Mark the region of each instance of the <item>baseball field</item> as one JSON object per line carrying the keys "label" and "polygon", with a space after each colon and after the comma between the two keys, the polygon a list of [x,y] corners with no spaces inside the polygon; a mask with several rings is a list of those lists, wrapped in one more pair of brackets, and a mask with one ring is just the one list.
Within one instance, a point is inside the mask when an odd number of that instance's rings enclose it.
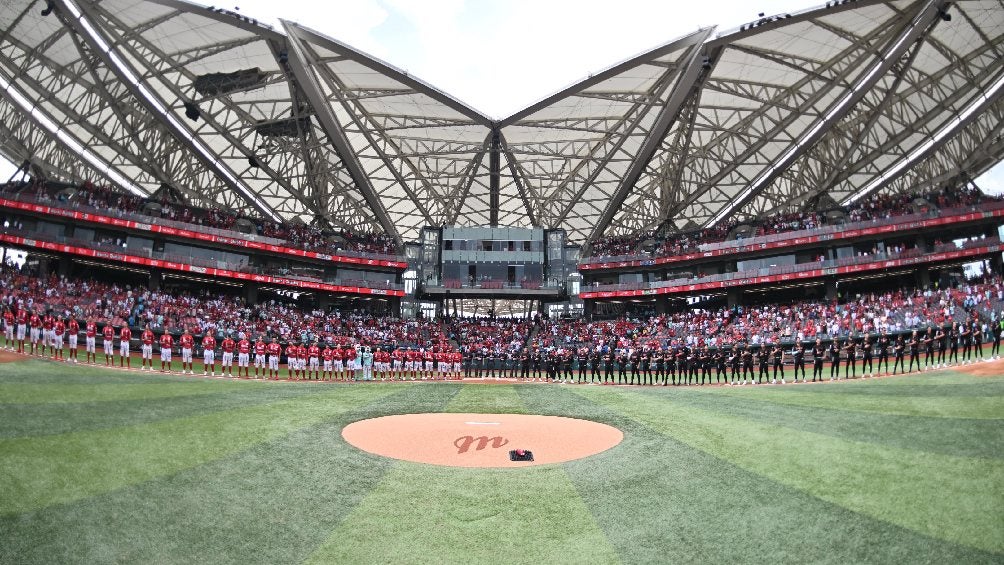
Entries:
{"label": "baseball field", "polygon": [[[1004,364],[984,363],[977,370],[941,370],[906,376],[817,384],[744,387],[624,387],[550,384],[260,382],[131,372],[34,360],[0,363],[0,563],[1000,563],[1004,562]],[[548,456],[603,435],[528,419],[531,435],[508,437],[508,418],[519,414],[568,417],[615,430],[589,455],[552,464]],[[446,413],[428,434],[392,419],[368,432],[342,434],[354,422],[393,415]],[[396,443],[418,457],[439,449],[441,464],[417,463],[375,454],[346,441],[357,436],[376,446]],[[544,464],[509,465],[508,450],[527,448]],[[467,454],[487,454],[507,463],[463,466]]]}

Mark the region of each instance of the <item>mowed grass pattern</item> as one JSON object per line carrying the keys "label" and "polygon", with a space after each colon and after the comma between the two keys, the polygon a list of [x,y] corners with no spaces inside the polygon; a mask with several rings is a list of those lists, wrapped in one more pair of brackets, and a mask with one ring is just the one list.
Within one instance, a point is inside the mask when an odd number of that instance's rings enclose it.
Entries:
{"label": "mowed grass pattern", "polygon": [[[778,387],[644,388],[556,385],[498,385],[443,383],[320,384],[216,380],[70,366],[33,360],[0,365],[0,562],[5,563],[495,563],[805,563],[1003,563],[1004,554],[1004,376],[975,377],[947,371],[887,379]],[[391,460],[357,450],[342,440],[341,429],[350,422],[383,415],[424,412],[520,413],[570,416],[611,424],[626,433],[622,444],[595,456],[559,465],[487,470],[440,467]]]}

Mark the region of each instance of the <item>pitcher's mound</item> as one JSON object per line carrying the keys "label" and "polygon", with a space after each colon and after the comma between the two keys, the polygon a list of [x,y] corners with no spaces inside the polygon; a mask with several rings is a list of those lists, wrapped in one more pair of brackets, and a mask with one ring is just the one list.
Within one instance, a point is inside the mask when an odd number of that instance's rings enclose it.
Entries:
{"label": "pitcher's mound", "polygon": [[[355,422],[345,427],[342,434],[347,442],[363,450],[383,456],[415,462],[458,467],[519,467],[566,462],[602,452],[621,443],[624,434],[616,428],[596,422],[565,417],[534,415],[432,413],[388,416]],[[509,452],[518,448],[533,452],[533,461],[510,461]]]}

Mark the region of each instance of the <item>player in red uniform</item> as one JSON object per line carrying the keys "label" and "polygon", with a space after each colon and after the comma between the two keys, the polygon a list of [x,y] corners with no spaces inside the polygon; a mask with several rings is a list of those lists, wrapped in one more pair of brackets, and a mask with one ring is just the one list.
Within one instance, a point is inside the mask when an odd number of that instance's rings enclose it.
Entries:
{"label": "player in red uniform", "polygon": [[344,351],[340,345],[336,345],[333,349],[332,354],[334,378],[340,381],[345,380],[344,363]]}
{"label": "player in red uniform", "polygon": [[48,347],[50,351],[49,352],[52,358],[55,358],[55,350],[53,346],[53,337],[55,320],[51,313],[48,313],[43,316],[42,321],[41,348],[41,356],[45,357],[47,355],[46,348]]}
{"label": "player in red uniform", "polygon": [[301,343],[297,348],[297,364],[299,371],[301,379],[306,378],[307,356],[308,349],[306,343]]}
{"label": "player in red uniform", "polygon": [[149,324],[147,324],[141,334],[141,370],[146,370],[153,371],[153,363],[152,358],[153,344],[156,339],[154,333],[150,328]]}
{"label": "player in red uniform", "polygon": [[131,331],[127,324],[124,324],[120,331],[120,367],[123,367],[123,360],[126,368],[131,368],[130,342],[131,340]]}
{"label": "player in red uniform", "polygon": [[182,374],[184,374],[187,368],[188,374],[193,375],[194,373],[193,367],[192,352],[194,344],[194,338],[186,327],[179,341],[181,350],[182,362]]}
{"label": "player in red uniform", "polygon": [[346,349],[344,355],[348,379],[353,381],[357,379],[357,368],[358,370],[357,359],[358,349],[356,345],[350,344]]}
{"label": "player in red uniform", "polygon": [[203,349],[204,371],[204,376],[208,376],[211,366],[211,373],[215,378],[215,353],[216,341],[210,330],[205,332],[203,339],[202,337],[201,345]]}
{"label": "player in red uniform", "polygon": [[[308,357],[309,361],[307,374],[307,378],[316,380],[320,378],[320,370],[319,359],[321,350],[319,346],[319,342],[315,337],[315,341],[308,347]],[[311,373],[313,373],[313,377],[310,377]]]}
{"label": "player in red uniform", "polygon": [[28,312],[23,306],[19,306],[18,311],[15,317],[16,323],[16,338],[18,342],[17,351],[19,353],[25,353],[24,341],[26,333],[28,320]]}
{"label": "player in red uniform", "polygon": [[39,354],[39,350],[38,346],[39,342],[39,338],[41,331],[42,322],[41,318],[37,312],[33,312],[29,320],[29,336],[31,348],[30,354],[33,355]]}
{"label": "player in red uniform", "polygon": [[63,342],[66,331],[65,322],[60,318],[55,321],[53,325],[51,346],[52,348],[52,359],[64,360]]}
{"label": "player in red uniform", "polygon": [[160,338],[161,372],[170,371],[172,361],[171,357],[174,340],[165,327],[163,334],[162,334]]}
{"label": "player in red uniform", "polygon": [[452,350],[450,356],[450,361],[452,365],[452,378],[458,380],[461,378],[462,372],[462,356],[458,350]]}
{"label": "player in red uniform", "polygon": [[103,339],[103,345],[106,362],[106,366],[113,365],[115,328],[110,323],[106,323],[102,331]]}
{"label": "player in red uniform", "polygon": [[425,375],[428,374],[430,378],[436,378],[434,363],[435,359],[432,348],[428,348],[422,352],[422,360],[425,361],[425,365],[423,368],[424,372],[422,378],[425,378]]}
{"label": "player in red uniform", "polygon": [[251,344],[249,340],[242,333],[237,344],[238,358],[238,378],[241,378],[241,373],[243,369],[243,377],[249,378],[249,371]]}
{"label": "player in red uniform", "polygon": [[321,357],[323,361],[323,380],[328,381],[332,380],[333,366],[334,351],[331,347],[330,343],[326,343],[324,348],[321,352]]}
{"label": "player in red uniform", "polygon": [[288,380],[296,380],[299,374],[297,357],[298,353],[298,347],[295,340],[291,340],[287,346],[285,352],[287,359]]}
{"label": "player in red uniform", "polygon": [[4,309],[3,317],[5,340],[5,346],[8,351],[13,351],[15,322],[15,314],[9,306]]}
{"label": "player in red uniform", "polygon": [[69,322],[67,327],[68,331],[69,359],[74,363],[78,363],[78,339],[80,330],[78,320],[74,317],[70,317]]}
{"label": "player in red uniform", "polygon": [[279,362],[282,350],[281,345],[278,343],[277,338],[273,337],[272,341],[268,346],[268,354],[269,376],[273,379],[278,379],[279,375]]}
{"label": "player in red uniform", "polygon": [[264,379],[266,374],[265,369],[267,346],[260,333],[254,345],[254,354],[255,378],[259,379],[259,369],[261,372],[261,378]]}
{"label": "player in red uniform", "polygon": [[222,340],[221,345],[222,353],[221,376],[222,376],[226,370],[226,375],[231,377],[233,376],[232,371],[234,350],[236,345],[233,339],[228,335]]}
{"label": "player in red uniform", "polygon": [[95,346],[97,331],[97,324],[93,318],[87,320],[85,328],[85,343],[86,361],[89,363],[96,363],[96,350]]}

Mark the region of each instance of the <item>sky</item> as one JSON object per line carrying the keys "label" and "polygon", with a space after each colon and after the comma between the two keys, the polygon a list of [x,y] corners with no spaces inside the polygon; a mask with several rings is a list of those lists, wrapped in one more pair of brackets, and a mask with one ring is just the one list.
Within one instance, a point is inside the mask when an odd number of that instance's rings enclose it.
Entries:
{"label": "sky", "polygon": [[[725,32],[758,18],[760,12],[770,15],[799,12],[824,2],[809,0],[705,0],[698,2],[663,0],[357,0],[321,3],[314,0],[242,0],[215,4],[280,28],[279,19],[294,21],[357,48],[411,74],[494,118],[503,118],[594,73],[657,46],[705,27],[717,26],[716,33]],[[976,181],[986,192],[1004,193],[1004,169],[1001,165]],[[0,163],[0,182],[5,181],[15,168],[8,163]]]}

